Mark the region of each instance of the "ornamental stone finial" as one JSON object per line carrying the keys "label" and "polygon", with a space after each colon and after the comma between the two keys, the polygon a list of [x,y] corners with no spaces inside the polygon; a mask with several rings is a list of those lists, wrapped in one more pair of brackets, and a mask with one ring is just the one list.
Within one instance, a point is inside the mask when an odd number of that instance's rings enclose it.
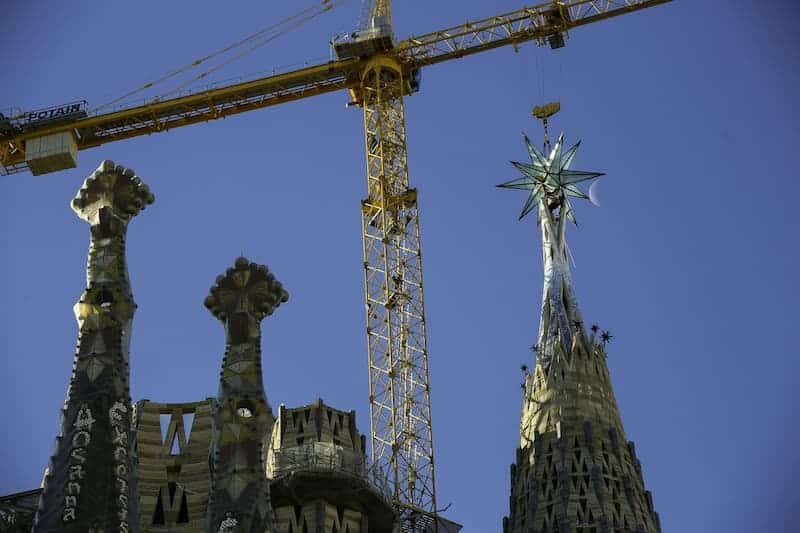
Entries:
{"label": "ornamental stone finial", "polygon": [[116,164],[109,160],[104,160],[92,174],[87,177],[71,204],[72,208],[78,216],[92,225],[100,224],[106,219],[101,215],[106,207],[115,217],[127,222],[147,206],[154,202],[154,196],[133,170]]}
{"label": "ornamental stone finial", "polygon": [[271,315],[280,304],[288,300],[288,293],[269,271],[266,266],[253,263],[244,257],[239,257],[235,262],[234,267],[227,269],[225,275],[218,276],[205,301],[205,305],[218,320],[225,322],[235,314],[244,313],[249,315],[259,321],[265,317]]}

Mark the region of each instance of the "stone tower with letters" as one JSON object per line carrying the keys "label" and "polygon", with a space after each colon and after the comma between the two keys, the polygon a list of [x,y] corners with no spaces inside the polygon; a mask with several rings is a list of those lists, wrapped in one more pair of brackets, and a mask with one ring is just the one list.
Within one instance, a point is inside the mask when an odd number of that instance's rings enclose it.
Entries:
{"label": "stone tower with letters", "polygon": [[137,502],[131,428],[131,405],[129,389],[129,353],[130,333],[135,306],[128,277],[125,255],[126,230],[130,220],[155,199],[146,185],[130,170],[105,161],[88,177],[72,203],[73,210],[90,225],[90,242],[87,272],[87,287],[74,307],[79,331],[72,375],[61,417],[62,425],[45,478],[33,529],[34,533],[109,531],[124,533],[136,528]]}

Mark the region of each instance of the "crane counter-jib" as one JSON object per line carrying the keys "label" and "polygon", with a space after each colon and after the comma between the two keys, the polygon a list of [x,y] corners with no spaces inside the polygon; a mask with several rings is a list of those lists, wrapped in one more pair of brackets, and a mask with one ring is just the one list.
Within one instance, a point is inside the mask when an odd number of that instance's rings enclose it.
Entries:
{"label": "crane counter-jib", "polygon": [[361,59],[347,59],[320,64],[289,72],[164,100],[153,100],[141,105],[70,121],[18,127],[14,131],[0,135],[0,155],[4,167],[24,162],[26,158],[25,145],[32,140],[62,135],[70,136],[78,149],[91,148],[108,142],[167,130],[177,127],[205,121],[337,90],[344,89],[358,81]]}

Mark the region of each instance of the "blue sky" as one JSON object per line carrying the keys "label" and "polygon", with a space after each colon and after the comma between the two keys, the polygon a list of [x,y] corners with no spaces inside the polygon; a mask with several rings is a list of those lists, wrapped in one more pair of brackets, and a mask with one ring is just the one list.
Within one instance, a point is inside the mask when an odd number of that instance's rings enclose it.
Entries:
{"label": "blue sky", "polygon": [[[439,501],[468,532],[499,532],[509,495],[508,469],[518,442],[520,363],[531,364],[541,293],[540,239],[533,219],[516,220],[525,195],[493,188],[516,175],[508,161],[525,159],[522,130],[540,140],[541,130],[528,113],[534,104],[559,98],[563,108],[552,124],[572,142],[583,139],[574,167],[608,173],[598,187],[602,207],[575,202],[580,227],[569,233],[577,292],[585,319],[613,332],[608,363],[628,438],[634,441],[665,532],[787,531],[800,503],[794,479],[798,472],[797,375],[798,263],[795,158],[800,137],[797,108],[800,7],[791,1],[711,2],[677,2],[574,30],[564,49],[501,49],[424,69],[422,91],[406,99],[410,174],[420,196]],[[359,210],[365,187],[361,110],[345,108],[347,94],[338,93],[81,152],[77,169],[38,177],[22,174],[0,178],[4,208],[0,217],[0,290],[5,304],[0,309],[0,494],[37,487],[50,453],[69,376],[76,333],[72,307],[83,289],[88,228],[67,206],[83,180],[104,158],[134,168],[157,198],[129,227],[128,262],[138,308],[132,342],[132,396],[162,401],[190,401],[215,395],[224,337],[220,325],[201,305],[214,279],[241,253],[271,268],[289,291],[291,300],[263,323],[265,383],[272,406],[305,404],[319,397],[340,409],[357,409],[361,432],[369,432]],[[14,2],[0,21],[1,106],[31,109],[81,99],[98,105],[299,9],[295,2],[144,2]],[[359,4],[353,1],[217,73],[218,80],[328,56],[329,36],[349,30],[357,21]],[[516,1],[447,1],[394,3],[394,28],[400,38],[521,7]]]}

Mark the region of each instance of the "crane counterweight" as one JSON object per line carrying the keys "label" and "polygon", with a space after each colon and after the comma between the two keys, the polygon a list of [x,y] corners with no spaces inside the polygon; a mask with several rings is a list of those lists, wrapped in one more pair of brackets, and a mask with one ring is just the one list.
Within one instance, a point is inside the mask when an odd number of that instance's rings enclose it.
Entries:
{"label": "crane counterweight", "polygon": [[76,167],[78,147],[74,133],[69,131],[56,133],[31,139],[25,142],[26,161],[31,172],[34,176],[45,174]]}

